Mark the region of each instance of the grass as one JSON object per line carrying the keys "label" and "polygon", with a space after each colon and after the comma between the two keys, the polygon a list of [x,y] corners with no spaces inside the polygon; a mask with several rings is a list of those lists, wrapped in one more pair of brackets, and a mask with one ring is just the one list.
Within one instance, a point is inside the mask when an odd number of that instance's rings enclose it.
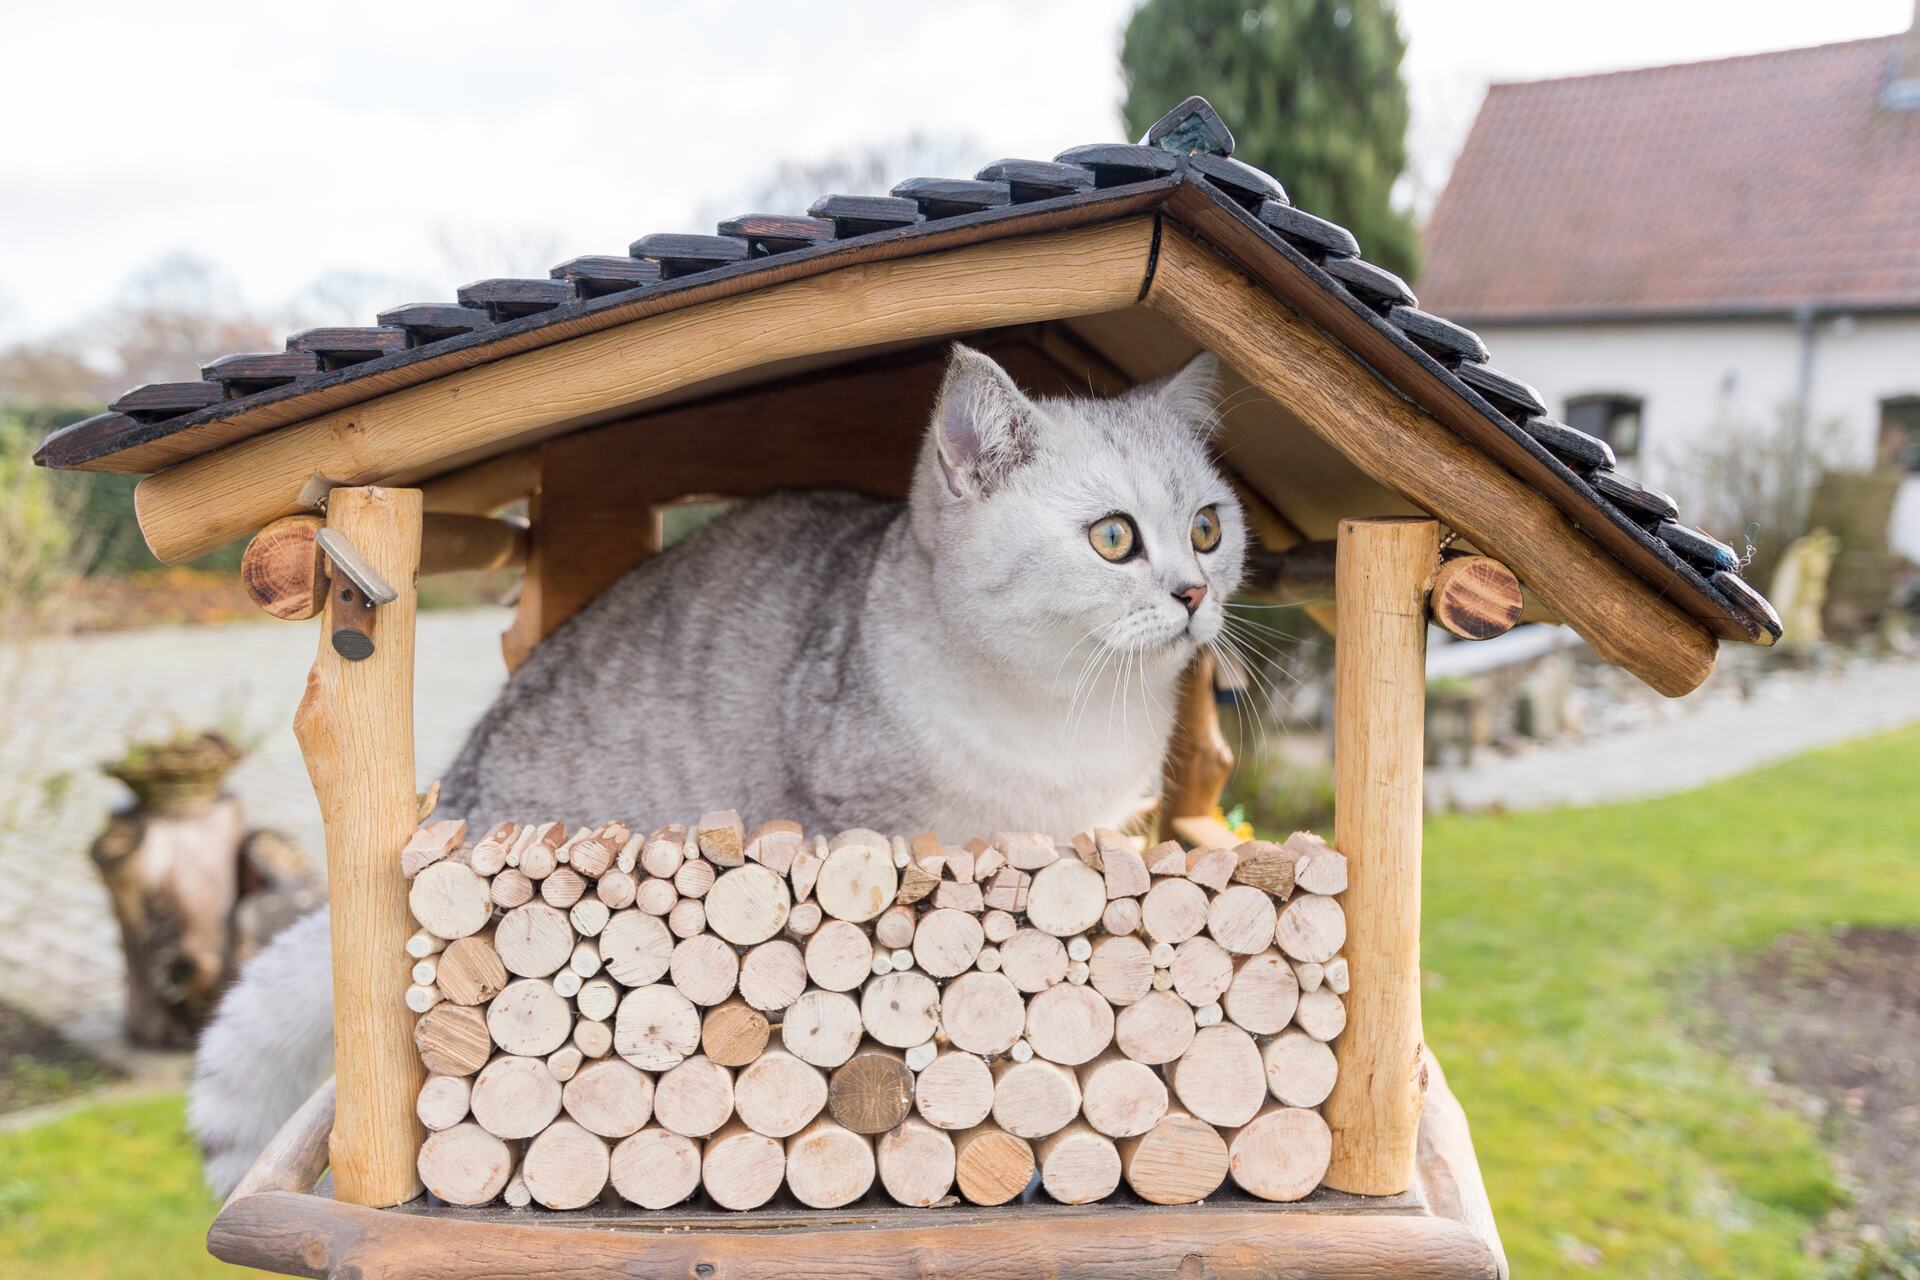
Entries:
{"label": "grass", "polygon": [[97,1104],[25,1130],[0,1131],[0,1276],[41,1276],[72,1280],[161,1280],[253,1274],[216,1262],[204,1252],[204,1235],[217,1207],[200,1180],[197,1155],[183,1124],[181,1099],[175,1094]]}
{"label": "grass", "polygon": [[1697,992],[1702,976],[1789,930],[1819,932],[1844,924],[1920,923],[1919,726],[1823,751],[1685,795],[1592,809],[1437,819],[1428,828],[1424,942],[1427,1032],[1473,1122],[1477,1146],[1515,1275],[1794,1277],[1821,1272],[1800,1242],[1843,1197],[1808,1119],[1772,1102],[1738,1065],[1713,1050]]}
{"label": "grass", "polygon": [[[1844,1195],[1808,1119],[1775,1103],[1711,1042],[1698,996],[1702,976],[1788,931],[1817,932],[1839,925],[1920,923],[1919,727],[1828,750],[1687,795],[1585,810],[1438,819],[1429,826],[1426,895],[1427,1032],[1467,1110],[1515,1276],[1790,1277],[1820,1274],[1824,1263],[1803,1253],[1802,1242]],[[231,1272],[206,1258],[201,1241],[215,1206],[202,1188],[176,1097],[99,1105],[24,1132],[0,1132],[0,1275],[54,1275],[75,1280],[150,1280]]]}

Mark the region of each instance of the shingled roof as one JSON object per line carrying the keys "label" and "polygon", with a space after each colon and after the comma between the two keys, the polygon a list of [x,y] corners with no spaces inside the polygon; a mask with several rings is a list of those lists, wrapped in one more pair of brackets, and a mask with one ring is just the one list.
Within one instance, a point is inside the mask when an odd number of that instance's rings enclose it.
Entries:
{"label": "shingled roof", "polygon": [[[1471,322],[1784,313],[1799,308],[1920,309],[1920,105],[1888,90],[1894,77],[1920,75],[1920,66],[1899,68],[1902,37],[1895,36],[1719,60],[1491,87],[1426,231],[1422,291],[1431,302]],[[1909,34],[1907,58],[1920,63],[1920,42]]]}
{"label": "shingled roof", "polygon": [[412,303],[381,313],[372,327],[312,329],[289,337],[285,352],[241,353],[210,360],[200,381],[138,387],[116,400],[108,412],[49,435],[36,458],[51,467],[141,472],[160,471],[243,441],[463,369],[680,307],[858,263],[1148,213],[1172,220],[1262,278],[1302,317],[1360,359],[1371,372],[1550,500],[1598,544],[1724,639],[1770,644],[1780,625],[1768,603],[1742,579],[1733,549],[1682,522],[1672,499],[1621,474],[1606,443],[1552,420],[1534,388],[1489,364],[1489,352],[1474,333],[1422,308],[1404,280],[1364,260],[1347,230],[1291,205],[1280,181],[1232,158],[1232,135],[1205,101],[1191,98],[1134,145],[1100,143],[1072,148],[1047,161],[1007,158],[968,178],[911,178],[884,195],[826,194],[802,214],[753,214],[727,220],[712,234],[651,234],[635,239],[626,255],[576,257],[554,267],[548,279],[477,281],[449,301]]}

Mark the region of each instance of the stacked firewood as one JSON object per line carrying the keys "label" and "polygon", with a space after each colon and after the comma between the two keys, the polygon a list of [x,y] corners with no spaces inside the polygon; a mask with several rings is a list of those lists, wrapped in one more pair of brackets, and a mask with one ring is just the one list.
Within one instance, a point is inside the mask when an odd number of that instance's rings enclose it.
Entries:
{"label": "stacked firewood", "polygon": [[879,1185],[901,1205],[1003,1204],[1037,1185],[1058,1202],[1091,1203],[1126,1185],[1151,1203],[1193,1203],[1231,1180],[1258,1198],[1295,1201],[1318,1187],[1330,1157],[1330,1131],[1316,1110],[1335,1082],[1331,1041],[1344,1028],[1346,859],[1313,835],[1189,850],[1099,830],[1062,845],[1041,834],[1004,833],[958,847],[853,828],[827,839],[778,820],[748,831],[734,812],[641,834],[616,821],[592,829],[505,822],[471,840],[462,820],[426,822],[400,854],[419,931],[410,941],[417,1049],[431,1074],[419,1096],[421,1180],[442,1201],[578,1208],[598,1201],[609,1184],[622,1200],[659,1210],[703,1193],[725,1209],[755,1209],[781,1190],[814,1209],[848,1205]]}

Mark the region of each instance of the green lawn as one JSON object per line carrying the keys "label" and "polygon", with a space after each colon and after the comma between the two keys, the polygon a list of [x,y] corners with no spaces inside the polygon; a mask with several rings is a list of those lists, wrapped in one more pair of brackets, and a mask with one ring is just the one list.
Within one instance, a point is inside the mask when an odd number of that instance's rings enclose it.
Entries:
{"label": "green lawn", "polygon": [[1476,1143],[1515,1274],[1628,1277],[1791,1276],[1819,1273],[1798,1243],[1840,1197],[1809,1122],[1769,1102],[1737,1067],[1707,1048],[1695,995],[1702,975],[1786,931],[1823,932],[1840,923],[1920,924],[1920,726],[1821,752],[1685,795],[1616,806],[1492,817],[1449,817],[1430,823],[1425,889],[1426,1030],[1473,1122]]}
{"label": "green lawn", "polygon": [[[1809,1122],[1771,1103],[1696,1027],[1700,978],[1786,931],[1819,932],[1840,924],[1920,923],[1920,725],[1677,797],[1587,810],[1437,820],[1430,825],[1426,895],[1427,1032],[1467,1110],[1516,1276],[1765,1277],[1819,1274],[1799,1243],[1841,1197]],[[102,1105],[27,1132],[0,1133],[0,1274],[139,1280],[220,1272],[201,1250],[211,1211],[174,1098]]]}

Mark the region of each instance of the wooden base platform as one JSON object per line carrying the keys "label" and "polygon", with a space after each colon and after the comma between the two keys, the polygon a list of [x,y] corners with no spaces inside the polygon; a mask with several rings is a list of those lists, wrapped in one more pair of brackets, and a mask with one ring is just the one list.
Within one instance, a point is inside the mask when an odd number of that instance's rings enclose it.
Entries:
{"label": "wooden base platform", "polygon": [[776,1204],[745,1214],[696,1206],[654,1213],[606,1201],[595,1209],[561,1213],[532,1209],[459,1209],[419,1200],[389,1211],[333,1201],[322,1178],[333,1115],[333,1086],[325,1086],[283,1130],[223,1208],[208,1234],[209,1251],[231,1263],[307,1277],[491,1277],[532,1274],[593,1280],[647,1276],[734,1280],[821,1275],[864,1278],[963,1275],[972,1280],[1008,1280],[1035,1275],[1134,1278],[1274,1277],[1487,1278],[1503,1280],[1508,1272],[1462,1111],[1429,1058],[1429,1089],[1421,1119],[1417,1185],[1402,1197],[1370,1198],[1322,1190],[1298,1204],[1266,1204],[1228,1187],[1199,1206],[1162,1207],[1123,1197],[1080,1208],[1038,1201],[989,1209],[961,1205],[922,1210],[873,1201],[830,1212]]}

